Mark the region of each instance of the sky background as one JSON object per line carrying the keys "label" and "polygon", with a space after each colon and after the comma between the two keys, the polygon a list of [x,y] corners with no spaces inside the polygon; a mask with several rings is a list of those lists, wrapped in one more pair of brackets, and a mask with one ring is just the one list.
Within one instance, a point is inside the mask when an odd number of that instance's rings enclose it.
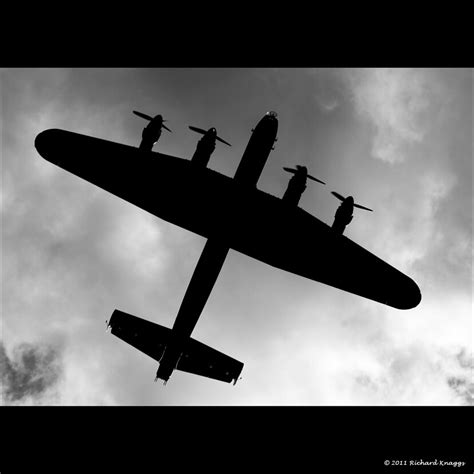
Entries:
{"label": "sky background", "polygon": [[[472,238],[473,186],[472,161],[472,69],[115,69],[1,69],[1,143],[2,307],[0,360],[3,405],[471,405],[473,399]],[[105,322],[116,308],[171,328],[205,242],[203,238],[166,222],[43,160],[33,146],[36,135],[47,128],[62,128],[138,147],[145,121],[131,114],[132,110],[164,115],[173,133],[164,132],[153,150],[190,159],[199,137],[186,127],[216,127],[220,136],[232,144],[231,148],[218,143],[208,167],[233,177],[253,127],[269,109],[279,112],[278,140],[258,183],[259,189],[282,197],[290,177],[281,167],[301,164],[328,186],[310,182],[299,206],[331,225],[338,202],[329,191],[354,196],[356,201],[375,210],[371,213],[357,211],[345,235],[416,280],[424,297],[416,309],[400,311],[276,269],[231,250],[192,337],[245,363],[241,379],[236,386],[176,371],[166,386],[154,382],[157,362],[105,331]]]}

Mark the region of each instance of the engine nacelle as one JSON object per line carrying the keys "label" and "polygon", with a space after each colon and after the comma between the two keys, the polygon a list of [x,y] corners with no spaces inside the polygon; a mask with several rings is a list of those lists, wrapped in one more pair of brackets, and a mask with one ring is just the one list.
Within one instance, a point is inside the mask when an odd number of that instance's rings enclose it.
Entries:
{"label": "engine nacelle", "polygon": [[191,161],[202,167],[206,167],[209,161],[211,156],[215,149],[216,145],[216,141],[211,137],[204,135],[198,142],[195,152],[191,159]]}

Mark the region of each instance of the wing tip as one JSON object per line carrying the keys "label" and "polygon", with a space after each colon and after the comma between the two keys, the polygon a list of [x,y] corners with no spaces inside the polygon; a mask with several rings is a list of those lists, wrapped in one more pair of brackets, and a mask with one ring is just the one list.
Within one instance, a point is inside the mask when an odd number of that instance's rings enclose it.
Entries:
{"label": "wing tip", "polygon": [[34,142],[34,146],[41,157],[46,160],[61,167],[62,167],[62,151],[67,150],[67,140],[69,136],[78,135],[71,132],[56,128],[51,128],[43,131],[36,135]]}
{"label": "wing tip", "polygon": [[237,382],[237,381],[242,379],[241,375],[244,365],[244,363],[240,362],[241,366],[240,365],[240,370],[236,374],[231,381],[233,380],[233,385],[235,386]]}
{"label": "wing tip", "polygon": [[57,134],[58,129],[48,129],[39,133],[35,138],[34,145],[39,154],[44,158],[47,159],[47,155],[50,148],[52,142],[52,138]]}
{"label": "wing tip", "polygon": [[389,305],[398,309],[405,310],[413,309],[419,305],[422,299],[421,291],[415,281],[409,278],[410,282],[403,294],[402,298],[397,299],[397,301],[391,302],[387,302]]}

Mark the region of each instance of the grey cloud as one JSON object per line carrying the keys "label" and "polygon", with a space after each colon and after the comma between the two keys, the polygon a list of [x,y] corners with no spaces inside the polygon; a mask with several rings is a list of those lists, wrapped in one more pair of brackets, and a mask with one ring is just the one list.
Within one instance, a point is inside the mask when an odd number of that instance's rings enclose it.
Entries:
{"label": "grey cloud", "polygon": [[474,358],[472,354],[472,352],[470,356],[467,351],[467,350],[463,348],[456,356],[460,366],[463,368],[467,368],[474,369]]}
{"label": "grey cloud", "polygon": [[425,118],[429,116],[428,111],[430,103],[427,91],[430,85],[429,78],[426,78],[424,71],[403,69],[364,69],[360,70],[349,70],[347,77],[353,93],[356,110],[372,124],[376,131],[374,135],[372,150],[374,157],[390,163],[405,161],[405,146],[421,142],[426,132]]}
{"label": "grey cloud", "polygon": [[[373,180],[369,191],[378,202],[377,214],[370,217],[379,231],[363,237],[375,241],[377,253],[388,249],[396,265],[402,265],[420,279],[428,279],[446,291],[457,290],[470,291],[472,257],[472,71],[459,69],[381,70],[343,70],[349,90],[353,95],[355,109],[368,128],[368,135],[376,155],[392,163],[399,163],[398,167],[384,167],[379,174],[373,163],[364,170]],[[393,148],[392,152],[380,156],[376,153],[381,134]]]}
{"label": "grey cloud", "polygon": [[316,102],[323,111],[327,112],[331,112],[337,108],[343,101],[347,100],[347,94],[341,72],[339,69],[319,69],[309,70],[314,80],[314,86],[315,88],[314,95]]}
{"label": "grey cloud", "polygon": [[49,391],[55,387],[59,380],[62,372],[62,364],[61,353],[58,348],[42,344],[37,344],[24,343],[14,346],[11,359],[6,352],[4,345],[0,342],[0,363],[2,382],[2,400],[5,405],[22,403],[29,398],[36,402],[40,401]]}
{"label": "grey cloud", "polygon": [[464,403],[464,405],[472,406],[474,403],[474,387],[472,382],[469,382],[469,378],[461,378],[452,376],[447,379],[447,383],[450,388],[455,392]]}
{"label": "grey cloud", "polygon": [[463,400],[465,405],[474,405],[474,380],[471,378],[474,370],[474,358],[464,347],[456,356],[457,361],[461,370],[465,374],[461,375],[452,375],[447,378],[447,382],[450,388],[455,391],[458,396]]}
{"label": "grey cloud", "polygon": [[[354,386],[354,393],[360,395],[371,403],[377,404],[384,403],[408,405],[419,404],[447,404],[449,399],[449,404],[468,405],[472,404],[474,392],[472,382],[470,382],[472,363],[459,362],[459,355],[434,354],[427,350],[420,342],[401,347],[385,343],[384,347],[375,348],[379,365],[377,370],[372,373],[362,371],[353,376]],[[460,352],[464,354],[465,348]]]}

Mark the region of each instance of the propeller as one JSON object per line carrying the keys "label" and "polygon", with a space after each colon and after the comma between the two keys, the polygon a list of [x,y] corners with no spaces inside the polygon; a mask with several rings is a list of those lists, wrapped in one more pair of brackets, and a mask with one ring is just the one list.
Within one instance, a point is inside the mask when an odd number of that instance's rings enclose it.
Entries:
{"label": "propeller", "polygon": [[[344,202],[347,198],[343,197],[342,195],[334,191],[330,193],[332,194],[340,200]],[[354,203],[354,207],[369,211],[373,212],[373,210],[358,204]]]}
{"label": "propeller", "polygon": [[[198,133],[205,135],[208,131],[205,130],[194,126],[189,126],[189,129]],[[212,130],[215,135],[216,139],[221,142],[229,146],[231,146],[231,144],[221,138],[217,136],[217,132],[215,128],[211,128],[210,130]]]}
{"label": "propeller", "polygon": [[[154,119],[154,118],[141,112],[137,111],[134,110],[133,113],[138,116],[149,121],[155,120]],[[168,120],[164,120],[161,115],[157,115],[155,118],[158,117],[161,117],[161,126],[165,129],[170,132],[173,132],[162,122],[166,122]]]}
{"label": "propeller", "polygon": [[150,121],[154,119],[152,117],[148,115],[134,110],[133,113],[138,116],[145,119]]}
{"label": "propeller", "polygon": [[340,200],[342,201],[346,201],[344,200],[347,199],[338,193],[333,191],[333,192],[330,193],[332,194]]}
{"label": "propeller", "polygon": [[316,181],[323,184],[327,184],[326,183],[312,176],[307,173],[307,168],[303,166],[299,165],[296,165],[296,169],[292,168],[284,167],[282,168],[286,171],[294,174],[302,172],[306,175],[306,177],[314,181]]}

